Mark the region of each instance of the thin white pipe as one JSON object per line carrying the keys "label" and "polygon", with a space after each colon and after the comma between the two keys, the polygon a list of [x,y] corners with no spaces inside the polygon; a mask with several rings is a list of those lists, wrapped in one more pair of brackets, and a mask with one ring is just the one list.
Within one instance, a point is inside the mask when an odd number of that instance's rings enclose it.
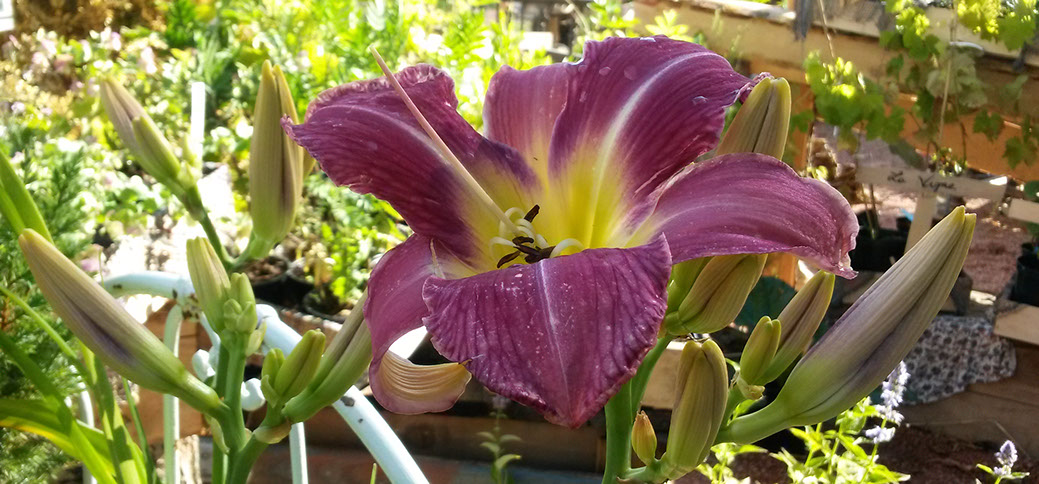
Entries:
{"label": "thin white pipe", "polygon": [[[165,481],[169,484],[180,484],[180,472],[177,445],[180,435],[179,400],[171,395],[163,394],[163,437],[165,472]],[[180,330],[183,317],[182,309],[178,304],[170,308],[166,320],[164,335],[164,344],[177,357],[179,353]]]}
{"label": "thin white pipe", "polygon": [[[332,406],[358,436],[392,483],[403,484],[428,484],[428,481],[404,445],[375,408],[356,387],[350,387],[342,398]],[[112,295],[123,296],[137,294],[145,294],[176,299],[190,305],[194,291],[189,278],[161,272],[147,271],[106,278],[104,286]],[[266,305],[257,305],[257,314],[260,321],[267,323],[264,344],[271,348],[279,348],[286,354],[290,352],[302,337],[282,321],[274,308]]]}
{"label": "thin white pipe", "polygon": [[290,428],[289,441],[292,472],[292,480],[293,484],[308,484],[308,480],[307,457],[305,432],[303,423],[295,423]]}
{"label": "thin white pipe", "polygon": [[[94,427],[94,418],[93,407],[91,397],[84,383],[80,382],[81,391],[76,395],[79,402],[78,408],[79,418],[89,427]],[[84,484],[98,484],[96,479],[84,465],[82,479]]]}

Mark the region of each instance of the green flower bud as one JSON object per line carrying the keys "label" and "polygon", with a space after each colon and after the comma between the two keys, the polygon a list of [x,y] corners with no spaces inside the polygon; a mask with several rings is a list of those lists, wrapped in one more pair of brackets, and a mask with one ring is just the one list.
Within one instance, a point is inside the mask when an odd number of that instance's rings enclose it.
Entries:
{"label": "green flower bud", "polygon": [[771,362],[760,378],[758,384],[763,385],[777,379],[802,354],[807,350],[830,304],[835,282],[835,275],[821,270],[814,275],[786,306],[778,317],[783,329],[780,335],[779,346]]}
{"label": "green flower bud", "polygon": [[322,356],[320,363],[309,385],[304,391],[287,402],[283,410],[283,416],[294,422],[300,422],[309,418],[325,407],[337,401],[361,376],[370,364],[372,356],[371,335],[363,319],[363,307],[368,293],[364,293]]}
{"label": "green flower bud", "polygon": [[657,438],[651,422],[644,411],[640,411],[635,420],[632,431],[631,442],[633,450],[636,455],[644,464],[648,465],[656,461]]}
{"label": "green flower bud", "polygon": [[5,152],[0,151],[0,213],[8,222],[15,233],[20,233],[25,229],[32,229],[49,241],[53,239],[50,234],[36,204],[26,188],[22,179],[18,176]]}
{"label": "green flower bud", "polygon": [[230,281],[222,264],[208,240],[200,237],[188,240],[187,245],[187,259],[189,271],[196,296],[211,327],[218,332],[222,331],[224,327],[223,307],[230,290]]}
{"label": "green flower bud", "polygon": [[735,419],[720,440],[744,443],[755,441],[788,427],[814,424],[832,417],[849,408],[874,390],[905,357],[945,303],[962,268],[972,237],[976,219],[959,207],[937,225],[900,260],[880,277],[805,356],[794,368],[775,401],[759,411]]}
{"label": "green flower bud", "polygon": [[253,118],[254,126],[250,150],[249,180],[250,198],[250,213],[252,218],[254,238],[264,241],[268,249],[286,236],[292,225],[302,190],[303,149],[289,138],[280,125],[282,117],[287,116],[296,124],[297,114],[288,85],[279,67],[271,68],[270,62],[264,62]]}
{"label": "green flower bud", "polygon": [[265,398],[269,402],[275,402],[279,400],[279,396],[274,387],[274,382],[278,373],[283,366],[286,358],[280,349],[274,348],[265,355],[261,371],[261,391]]}
{"label": "green flower bud", "polygon": [[[781,334],[780,321],[771,319],[765,315],[755,326],[740,358],[740,380],[752,386],[764,385],[761,378],[765,369],[771,362],[777,351]],[[757,399],[761,396],[759,391],[752,396],[744,394],[750,398]]]}
{"label": "green flower bud", "polygon": [[253,335],[257,328],[257,320],[255,300],[248,277],[240,273],[235,273],[230,276],[230,284],[226,299],[223,304],[222,312],[224,319],[224,326],[226,330],[236,333]]}
{"label": "green flower bud", "polygon": [[19,244],[40,289],[54,310],[74,334],[108,366],[121,375],[145,388],[178,397],[204,413],[211,413],[222,405],[216,393],[188,372],[184,366],[163,343],[125,311],[112,296],[34,230],[26,229],[20,235]]}
{"label": "green flower bud", "polygon": [[701,333],[711,333],[719,330],[733,321],[744,305],[748,296],[760,277],[767,256],[763,254],[742,255],[744,254],[712,257],[698,274],[688,293],[679,305],[678,310],[667,315],[665,321],[667,331],[672,334]]}
{"label": "green flower bud", "polygon": [[703,258],[693,259],[676,264],[672,268],[670,279],[667,289],[668,295],[668,304],[669,312],[677,311],[679,307],[690,291],[693,285],[704,268],[711,259],[709,256]]}
{"label": "green flower bud", "polygon": [[291,352],[278,372],[273,383],[275,392],[282,400],[291,398],[299,394],[309,383],[318,369],[325,344],[325,336],[319,330],[312,330],[305,333],[301,340]]}
{"label": "green flower bud", "polygon": [[765,154],[781,159],[783,155],[788,133],[791,108],[791,94],[788,82],[783,78],[776,79],[764,78],[757,84],[730,124],[728,129],[719,144],[716,153],[720,155],[733,153],[750,152]]}
{"label": "green flower bud", "polygon": [[677,479],[694,470],[704,461],[713,445],[724,415],[728,393],[728,377],[725,359],[719,347],[711,339],[701,343],[690,341],[684,346],[680,360],[676,393],[677,397],[672,414],[666,450],[661,460],[668,478]]}
{"label": "green flower bud", "polygon": [[[143,117],[134,120],[132,124],[138,151],[137,158],[143,169],[179,197],[183,195],[189,187],[194,186],[194,179],[182,180],[180,164],[167,140],[160,132],[150,117]],[[184,173],[190,173],[186,169]]]}

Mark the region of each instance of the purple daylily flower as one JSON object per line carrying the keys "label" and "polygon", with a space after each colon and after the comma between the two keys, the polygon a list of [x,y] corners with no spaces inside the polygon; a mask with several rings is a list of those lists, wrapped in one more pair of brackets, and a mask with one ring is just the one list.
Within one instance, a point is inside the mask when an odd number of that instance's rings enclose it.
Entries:
{"label": "purple daylily flower", "polygon": [[[458,114],[453,82],[445,73],[426,64],[407,68],[394,76],[466,170],[458,170],[423,130],[386,78],[351,83],[324,92],[310,105],[304,124],[285,127],[336,183],[388,200],[414,230],[414,235],[385,255],[372,274],[364,313],[374,341],[370,378],[375,397],[390,411],[414,413],[448,409],[466,385],[470,372],[491,390],[539,410],[552,422],[573,427],[584,423],[630,378],[656,339],[666,308],[666,288],[672,264],[693,258],[740,253],[792,252],[838,274],[851,275],[847,253],[854,245],[857,223],[846,201],[826,183],[799,177],[781,161],[760,154],[732,154],[689,165],[717,144],[726,109],[754,84],[734,71],[722,57],[698,45],[655,37],[588,42],[582,62],[547,65],[520,72],[506,66],[492,78],[484,109],[485,135],[479,134]],[[455,364],[418,366],[386,350],[401,335],[425,325],[437,349]]]}

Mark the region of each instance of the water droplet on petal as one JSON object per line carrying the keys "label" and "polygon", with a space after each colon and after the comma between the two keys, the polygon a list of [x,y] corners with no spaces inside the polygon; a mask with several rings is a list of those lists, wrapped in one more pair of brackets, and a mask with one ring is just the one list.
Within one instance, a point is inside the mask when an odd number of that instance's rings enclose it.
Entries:
{"label": "water droplet on petal", "polygon": [[701,104],[707,101],[707,98],[703,96],[697,96],[693,98],[693,103],[696,104]]}
{"label": "water droplet on petal", "polygon": [[611,68],[607,66],[602,68],[598,71],[599,75],[604,76],[608,74],[611,70]]}
{"label": "water droplet on petal", "polygon": [[587,95],[588,97],[587,91],[582,91],[579,97],[579,102],[585,102],[587,99]]}
{"label": "water droplet on petal", "polygon": [[633,66],[628,66],[624,68],[623,73],[624,77],[630,80],[635,80],[637,76],[637,69]]}
{"label": "water droplet on petal", "polygon": [[379,147],[377,143],[373,141],[366,141],[366,146],[369,150],[373,151],[377,151]]}

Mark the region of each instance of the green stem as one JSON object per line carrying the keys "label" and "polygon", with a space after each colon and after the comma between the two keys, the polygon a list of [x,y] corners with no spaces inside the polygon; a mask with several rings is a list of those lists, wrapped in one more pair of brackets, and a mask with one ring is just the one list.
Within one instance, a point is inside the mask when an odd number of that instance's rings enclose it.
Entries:
{"label": "green stem", "polygon": [[262,259],[268,256],[271,250],[275,244],[259,238],[253,232],[250,237],[246,247],[243,251],[232,263],[232,270],[236,271],[241,269],[249,263],[254,260]]}
{"label": "green stem", "polygon": [[231,260],[220,239],[219,235],[204,206],[197,185],[188,189],[181,200],[188,212],[202,227],[210,243],[213,247],[218,257],[226,268],[231,268]]}
{"label": "green stem", "polygon": [[670,335],[665,335],[659,338],[655,346],[649,351],[629,384],[631,388],[631,413],[632,423],[641,407],[641,401],[645,393],[652,371],[672,339]]}
{"label": "green stem", "polygon": [[107,377],[106,369],[100,359],[91,357],[86,358],[94,363],[92,393],[100,412],[102,430],[109,444],[115,470],[116,478],[119,482],[129,483],[146,482],[146,474],[144,470],[143,462],[137,462],[133,452],[130,448],[129,437],[123,422],[113,389]]}
{"label": "green stem", "polygon": [[225,484],[245,484],[251,470],[256,461],[268,445],[255,438],[250,438],[243,448],[235,456],[231,462],[227,480]]}
{"label": "green stem", "polygon": [[729,388],[729,393],[723,420],[722,418],[723,425],[727,425],[733,413],[738,406],[746,400],[741,391],[734,386]]}
{"label": "green stem", "polygon": [[631,434],[634,417],[631,411],[632,407],[632,394],[631,381],[622,386],[619,392],[608,401],[605,406],[606,428],[606,460],[602,484],[614,484],[630,470]]}

